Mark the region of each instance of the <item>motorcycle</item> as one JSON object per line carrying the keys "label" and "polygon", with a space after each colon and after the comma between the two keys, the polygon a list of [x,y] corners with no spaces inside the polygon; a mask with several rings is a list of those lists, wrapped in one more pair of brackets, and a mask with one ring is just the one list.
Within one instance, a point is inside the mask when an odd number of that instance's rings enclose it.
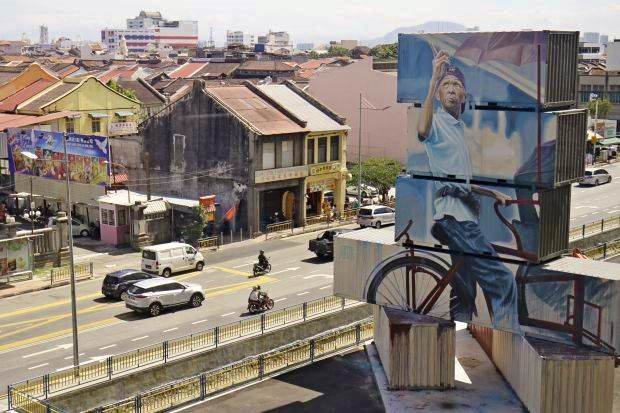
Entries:
{"label": "motorcycle", "polygon": [[260,301],[255,301],[249,300],[247,310],[252,314],[259,312],[273,309],[274,305],[274,301],[265,294]]}
{"label": "motorcycle", "polygon": [[270,263],[268,263],[264,266],[263,266],[259,263],[255,263],[253,267],[253,276],[255,277],[258,275],[264,275],[270,272],[272,268]]}

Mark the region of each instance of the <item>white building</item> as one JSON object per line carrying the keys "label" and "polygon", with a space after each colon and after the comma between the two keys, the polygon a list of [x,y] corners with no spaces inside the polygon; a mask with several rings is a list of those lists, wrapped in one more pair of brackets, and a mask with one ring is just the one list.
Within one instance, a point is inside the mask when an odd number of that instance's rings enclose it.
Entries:
{"label": "white building", "polygon": [[226,46],[244,46],[250,48],[254,48],[255,42],[255,36],[250,34],[245,33],[242,31],[233,31],[227,30],[226,37]]}
{"label": "white building", "polygon": [[127,29],[110,29],[106,28],[101,31],[101,37],[102,41],[107,47],[109,52],[113,54],[120,51],[120,38],[124,36],[129,53],[143,53],[153,48],[158,49],[163,45],[167,45],[176,50],[180,50],[196,48],[198,41],[198,22],[187,20],[175,20],[173,21],[164,19],[159,12],[149,12],[141,11],[139,15],[132,19],[127,19]]}
{"label": "white building", "polygon": [[48,28],[46,25],[42,25],[38,28],[40,29],[39,44],[44,45],[50,44],[49,43],[49,33]]}
{"label": "white building", "polygon": [[265,43],[265,52],[269,53],[288,54],[292,54],[293,52],[294,46],[291,44],[290,39],[288,32],[282,31],[276,32],[271,31],[264,37]]}
{"label": "white building", "polygon": [[600,35],[600,33],[596,32],[584,32],[583,35],[583,42],[588,43],[599,43]]}
{"label": "white building", "polygon": [[608,71],[611,72],[620,71],[620,41],[615,41],[608,44],[607,49],[607,53],[606,66]]}
{"label": "white building", "polygon": [[314,49],[314,43],[298,43],[297,46],[297,50],[302,51],[310,51]]}

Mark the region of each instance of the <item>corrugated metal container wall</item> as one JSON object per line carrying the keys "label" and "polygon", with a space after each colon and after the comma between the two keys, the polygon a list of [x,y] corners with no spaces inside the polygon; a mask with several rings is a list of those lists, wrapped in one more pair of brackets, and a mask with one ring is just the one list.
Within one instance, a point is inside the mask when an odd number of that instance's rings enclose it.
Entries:
{"label": "corrugated metal container wall", "polygon": [[5,159],[9,158],[8,157],[8,148],[7,133],[3,132],[0,132],[0,158]]}
{"label": "corrugated metal container wall", "polygon": [[558,256],[568,249],[568,236],[570,225],[571,186],[568,185],[551,190],[539,192],[540,210],[539,245],[538,257],[542,261]]}
{"label": "corrugated metal container wall", "polygon": [[493,362],[508,381],[528,410],[537,413],[586,413],[593,412],[607,413],[612,411],[613,397],[614,357],[582,348],[578,348],[501,331],[493,330]]}
{"label": "corrugated metal container wall", "polygon": [[468,329],[472,335],[478,342],[489,358],[492,358],[493,331],[492,328],[476,324],[468,324]]}
{"label": "corrugated metal container wall", "polygon": [[583,176],[585,167],[585,155],[586,143],[584,137],[584,132],[587,127],[587,109],[574,110],[558,112],[557,125],[555,179],[555,185],[557,186],[577,181]]}
{"label": "corrugated metal container wall", "polygon": [[390,350],[390,343],[391,337],[389,321],[382,306],[373,305],[373,313],[375,325],[374,332],[374,343],[380,358],[384,371],[389,382],[391,375]]}
{"label": "corrugated metal container wall", "polygon": [[555,106],[571,106],[576,103],[577,73],[578,52],[579,32],[549,32],[548,36],[547,59],[547,73],[546,98],[543,104],[548,107]]}

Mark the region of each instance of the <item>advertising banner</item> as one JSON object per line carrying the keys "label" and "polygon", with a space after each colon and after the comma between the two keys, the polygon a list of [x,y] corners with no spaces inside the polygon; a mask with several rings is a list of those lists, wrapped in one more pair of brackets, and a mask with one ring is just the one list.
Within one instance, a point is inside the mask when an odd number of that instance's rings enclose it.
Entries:
{"label": "advertising banner", "polygon": [[[11,129],[8,133],[8,139],[10,150],[9,165],[12,173],[31,175],[52,179],[65,180],[67,172],[64,161],[63,133],[21,129]],[[109,160],[109,147],[108,138],[93,135],[68,134],[66,140],[70,181],[98,185],[106,185],[109,181],[109,173],[107,161]],[[22,153],[29,152],[37,156],[36,160],[31,159]]]}
{"label": "advertising banner", "polygon": [[[610,274],[604,270],[606,264],[588,260],[588,264],[597,276],[584,275],[584,259],[564,258],[545,265],[516,264],[490,259],[407,248],[395,243],[377,242],[376,230],[366,229],[335,238],[334,293],[348,298],[437,317],[476,324],[521,334],[528,333],[560,341],[573,342],[581,337],[583,343],[617,354],[620,348],[620,330],[616,327],[620,321],[620,277],[618,273]],[[579,274],[571,272],[570,268],[579,268]]]}
{"label": "advertising banner", "polygon": [[[558,130],[558,116],[567,113],[582,113],[575,111],[541,113],[541,138],[539,147],[537,135],[537,113],[518,111],[465,111],[456,118],[452,116],[440,107],[431,113],[427,113],[421,108],[410,107],[408,111],[408,127],[409,135],[407,153],[407,171],[412,174],[442,177],[454,177],[463,179],[498,180],[520,184],[542,187],[553,187],[556,177],[556,145]],[[581,129],[579,133],[583,145],[585,133]],[[427,115],[431,117],[429,123],[424,120]],[[570,132],[563,140],[570,139]]]}
{"label": "advertising banner", "polygon": [[29,241],[26,239],[17,239],[1,242],[0,243],[0,275],[4,276],[26,271],[31,270],[30,247]]}
{"label": "advertising banner", "polygon": [[[428,34],[400,34],[399,39],[398,74],[397,92],[398,102],[407,103],[433,104],[444,99],[448,95],[452,95],[453,104],[463,110],[468,105],[492,103],[502,105],[535,107],[537,102],[538,80],[538,50],[540,45],[540,84],[545,86],[547,74],[547,32],[526,31],[528,32],[487,32]],[[545,88],[541,87],[541,101],[545,102]]]}

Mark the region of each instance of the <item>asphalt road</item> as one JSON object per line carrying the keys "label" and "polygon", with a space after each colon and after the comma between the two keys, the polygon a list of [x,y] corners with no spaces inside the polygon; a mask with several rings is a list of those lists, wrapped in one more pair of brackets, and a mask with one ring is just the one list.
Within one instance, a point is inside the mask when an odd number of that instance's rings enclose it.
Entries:
{"label": "asphalt road", "polygon": [[[174,275],[174,279],[197,283],[205,289],[207,302],[197,309],[185,308],[166,312],[155,319],[137,314],[125,307],[124,303],[104,298],[100,292],[101,277],[77,284],[80,363],[92,362],[126,351],[240,320],[246,317],[247,298],[252,285],[260,284],[276,302],[275,310],[332,294],[333,266],[331,261],[318,260],[307,248],[308,240],[317,234],[306,234],[285,239],[257,243],[206,254],[207,266],[201,273],[195,271]],[[4,390],[8,384],[53,371],[69,368],[72,364],[71,320],[69,287],[67,286],[0,300],[0,389]],[[139,255],[135,253],[113,255],[81,251],[81,260],[93,260],[99,273],[124,268],[139,268]],[[260,247],[265,250],[272,263],[272,272],[264,277],[248,278]]]}
{"label": "asphalt road", "polygon": [[612,182],[608,184],[604,184],[597,186],[580,186],[575,184],[572,189],[571,210],[571,227],[580,226],[585,224],[614,216],[620,215],[620,162],[603,166],[601,168],[607,170],[612,176]]}

